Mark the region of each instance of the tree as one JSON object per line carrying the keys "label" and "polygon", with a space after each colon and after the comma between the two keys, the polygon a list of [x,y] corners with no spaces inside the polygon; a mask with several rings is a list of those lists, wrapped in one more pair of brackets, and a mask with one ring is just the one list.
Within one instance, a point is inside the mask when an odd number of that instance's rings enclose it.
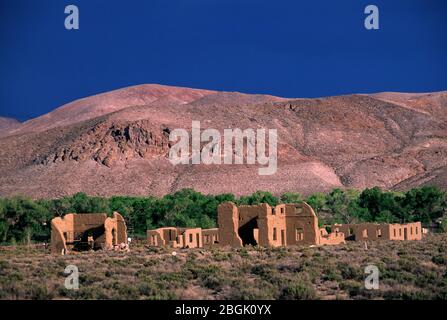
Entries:
{"label": "tree", "polygon": [[238,202],[240,203],[238,204],[253,205],[264,203],[267,203],[272,206],[276,206],[279,202],[279,200],[269,192],[263,191],[256,191],[256,192],[249,196],[241,196]]}
{"label": "tree", "polygon": [[396,216],[392,214],[389,210],[383,210],[376,216],[375,221],[375,222],[384,223],[392,223],[399,222],[396,220],[398,220]]}
{"label": "tree", "polygon": [[48,200],[39,200],[38,203],[39,204],[44,207],[50,212],[52,212],[54,216],[58,216],[61,217],[66,214],[71,212],[72,207],[71,198],[67,197],[64,197],[60,199]]}
{"label": "tree", "polygon": [[300,203],[303,201],[302,196],[302,195],[298,193],[288,192],[282,195],[280,199],[281,201],[281,203]]}
{"label": "tree", "polygon": [[2,200],[0,218],[1,242],[26,242],[28,238],[41,239],[45,239],[49,238],[50,231],[49,228],[49,222],[52,218],[52,214],[48,210],[31,199],[19,196]]}
{"label": "tree", "polygon": [[361,215],[366,212],[359,210],[358,199],[360,192],[356,190],[350,189],[346,191],[336,188],[331,191],[326,197],[326,207],[334,214],[333,223],[351,223]]}
{"label": "tree", "polygon": [[378,217],[390,216],[391,215],[397,218],[401,223],[408,221],[408,218],[405,213],[400,204],[401,200],[401,195],[397,193],[387,192],[383,192],[379,187],[375,187],[370,189],[366,189],[360,194],[359,201],[359,205],[364,208],[368,209],[368,213],[367,220],[372,222],[377,221]]}
{"label": "tree", "polygon": [[334,216],[334,222],[341,223],[347,223],[351,220],[348,216],[348,211],[347,209],[349,205],[350,200],[347,195],[343,190],[336,188],[331,191],[326,197],[326,204],[327,208],[333,212]]}
{"label": "tree", "polygon": [[364,222],[368,221],[369,215],[368,209],[360,206],[359,202],[360,202],[358,197],[352,199],[349,203],[347,210],[348,214],[348,216],[350,219],[349,223],[360,222]]}
{"label": "tree", "polygon": [[317,215],[321,209],[322,210],[326,204],[326,198],[325,194],[321,193],[314,193],[306,199],[306,203],[310,205],[314,210]]}
{"label": "tree", "polygon": [[76,213],[104,213],[110,211],[108,204],[108,200],[106,198],[98,197],[90,197],[83,193],[76,193],[71,199],[71,209]]}
{"label": "tree", "polygon": [[430,186],[424,186],[420,188],[413,188],[406,193],[402,201],[402,205],[409,221],[420,221],[424,223],[429,223],[434,221],[439,218],[444,214],[446,206],[446,194],[436,187]]}

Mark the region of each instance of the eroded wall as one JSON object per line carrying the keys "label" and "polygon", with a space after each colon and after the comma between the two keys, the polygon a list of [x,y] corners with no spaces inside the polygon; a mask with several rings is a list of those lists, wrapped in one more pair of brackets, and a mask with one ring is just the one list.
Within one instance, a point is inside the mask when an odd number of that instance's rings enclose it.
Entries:
{"label": "eroded wall", "polygon": [[282,204],[272,207],[267,204],[237,206],[231,202],[225,202],[218,206],[218,228],[205,230],[198,229],[163,228],[148,231],[148,241],[151,246],[168,245],[173,247],[190,248],[217,245],[223,246],[240,247],[247,245],[257,245],[267,247],[302,245],[333,245],[342,244],[349,240],[375,240],[379,239],[402,240],[420,240],[422,236],[422,230],[420,222],[402,225],[396,224],[378,224],[372,223],[333,225],[329,234],[325,228],[319,228],[317,216],[311,207],[305,202],[297,204]]}
{"label": "eroded wall", "polygon": [[57,254],[64,254],[70,251],[77,250],[81,250],[87,247],[94,249],[110,249],[120,244],[127,244],[127,232],[125,222],[122,216],[118,213],[114,212],[112,217],[107,217],[106,213],[94,214],[77,214],[71,213],[67,214],[63,217],[57,217],[52,220],[51,225],[52,229],[51,234],[51,252]]}
{"label": "eroded wall", "polygon": [[147,241],[150,246],[169,246],[175,248],[200,248],[204,246],[204,234],[209,241],[210,241],[209,245],[213,244],[217,241],[218,235],[217,229],[206,229],[202,230],[201,228],[184,228],[166,227],[153,230],[147,230]]}
{"label": "eroded wall", "polygon": [[363,241],[370,240],[422,240],[422,227],[420,222],[413,222],[415,223],[399,224],[381,224],[373,223],[351,224],[336,224],[332,226],[332,230],[336,230],[344,233],[347,240]]}
{"label": "eroded wall", "polygon": [[234,203],[230,202],[226,202],[218,205],[218,217],[219,239],[219,243],[224,246],[238,247],[242,247],[243,243],[238,233],[239,219],[238,209]]}
{"label": "eroded wall", "polygon": [[203,247],[208,247],[216,245],[219,243],[219,229],[217,228],[213,228],[211,229],[202,229],[202,241]]}
{"label": "eroded wall", "polygon": [[229,202],[219,205],[218,210],[220,244],[235,247],[251,244],[269,247],[270,246],[309,245],[332,244],[344,243],[344,235],[338,233],[321,235],[318,225],[318,220],[312,208],[307,203],[293,204],[282,204],[272,207],[267,204],[255,205],[249,206],[245,205],[237,207],[234,203]]}

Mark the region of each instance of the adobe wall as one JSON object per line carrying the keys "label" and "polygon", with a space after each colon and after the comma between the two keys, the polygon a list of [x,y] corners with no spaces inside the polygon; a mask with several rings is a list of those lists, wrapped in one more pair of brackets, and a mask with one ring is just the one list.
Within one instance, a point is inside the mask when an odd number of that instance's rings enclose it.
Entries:
{"label": "adobe wall", "polygon": [[172,241],[176,242],[177,236],[177,228],[171,227],[167,227],[163,228],[160,228],[152,230],[147,230],[147,240],[150,246],[163,246],[172,244],[173,245]]}
{"label": "adobe wall", "polygon": [[[258,205],[244,205],[237,207],[235,205],[238,216],[238,221],[235,227],[235,231],[241,239],[243,245],[248,244],[264,246],[278,246],[285,245],[285,220],[284,211],[281,215],[281,207],[272,207],[265,203]],[[243,229],[249,224],[250,224],[245,232]]]}
{"label": "adobe wall", "polygon": [[182,247],[187,248],[198,248],[203,247],[202,240],[202,232],[201,228],[189,228],[191,229],[186,229],[182,231],[182,235],[183,241]]}
{"label": "adobe wall", "polygon": [[211,246],[217,242],[222,246],[240,247],[251,244],[267,247],[298,245],[335,245],[345,243],[346,239],[352,238],[356,241],[385,239],[398,240],[419,240],[423,236],[420,222],[403,225],[395,224],[380,224],[372,223],[333,225],[330,233],[324,228],[319,228],[317,216],[313,210],[307,203],[291,204],[282,204],[272,207],[267,204],[237,206],[231,202],[225,202],[218,206],[218,228],[205,230],[198,229],[190,229],[164,228],[148,231],[148,241],[150,245],[169,245],[175,247],[196,247]]}
{"label": "adobe wall", "polygon": [[103,225],[105,221],[107,218],[107,214],[103,213],[99,213],[101,214],[73,214],[73,231],[76,233],[81,233],[92,228],[94,228]]}
{"label": "adobe wall", "polygon": [[413,222],[415,223],[401,224],[382,224],[372,223],[350,224],[336,224],[332,226],[332,230],[343,232],[345,235],[346,239],[358,241],[375,240],[422,240],[422,227],[420,222]]}
{"label": "adobe wall", "polygon": [[421,222],[415,222],[407,224],[414,228],[413,233],[410,233],[410,240],[422,240],[422,238],[423,230]]}
{"label": "adobe wall", "polygon": [[203,229],[202,232],[202,241],[203,247],[207,247],[215,245],[219,243],[219,229],[217,228],[214,228],[210,229]]}
{"label": "adobe wall", "polygon": [[[245,205],[237,207],[234,203],[228,202],[218,206],[219,232],[220,244],[235,247],[239,247],[246,244],[253,244],[251,239],[255,239],[255,244],[266,247],[273,246],[304,245],[335,244],[344,243],[344,235],[336,233],[328,235],[321,235],[318,226],[318,220],[312,208],[307,203],[293,204],[281,204],[271,208],[268,204],[255,205],[249,206]],[[246,231],[245,226],[249,226]]]}
{"label": "adobe wall", "polygon": [[287,245],[315,245],[319,244],[319,231],[317,218],[312,208],[305,202],[298,204],[285,204],[285,222],[287,230]]}
{"label": "adobe wall", "polygon": [[421,240],[422,238],[422,227],[421,222],[412,222],[414,223],[400,224],[390,224],[389,227],[390,239],[393,240]]}
{"label": "adobe wall", "polygon": [[241,239],[238,234],[238,218],[239,220],[238,210],[235,204],[231,202],[226,202],[218,205],[218,218],[219,240],[219,244],[223,246],[242,247],[243,244]]}
{"label": "adobe wall", "polygon": [[324,228],[320,228],[319,246],[320,245],[333,245],[342,244],[346,243],[344,233],[336,231],[334,232],[328,233],[326,229]]}
{"label": "adobe wall", "polygon": [[268,204],[254,205],[244,205],[237,207],[233,202],[227,202],[219,205],[218,208],[219,244],[223,246],[240,247],[248,244],[266,246],[277,245],[279,240],[274,240],[274,235],[278,239],[278,230],[283,226],[272,215],[273,209]]}
{"label": "adobe wall", "polygon": [[[203,247],[203,237],[201,228],[182,228],[168,227],[164,227],[153,230],[147,230],[147,241],[150,246],[169,246],[175,248],[198,248]],[[208,234],[212,235],[218,232],[209,231]]]}
{"label": "adobe wall", "polygon": [[65,254],[68,250],[66,243],[67,240],[64,235],[65,233],[67,235],[68,241],[73,242],[73,226],[74,214],[68,214],[63,217],[57,217],[52,219],[51,224],[51,253],[56,254]]}
{"label": "adobe wall", "polygon": [[285,205],[279,205],[275,207],[271,207],[267,204],[264,204],[264,210],[260,212],[259,223],[263,228],[259,228],[259,245],[267,247],[270,246],[278,247],[287,245],[286,223],[285,216]]}
{"label": "adobe wall", "polygon": [[66,214],[63,218],[59,217],[52,219],[51,224],[52,229],[51,234],[51,252],[55,254],[64,254],[75,248],[76,243],[85,243],[93,239],[93,247],[96,249],[110,249],[119,244],[127,244],[127,234],[125,222],[122,216],[118,212],[113,212],[113,218],[108,218],[106,213],[94,214],[73,214],[75,213]]}
{"label": "adobe wall", "polygon": [[117,240],[118,244],[123,243],[128,244],[127,227],[124,219],[121,214],[117,212],[113,212],[113,219],[115,220],[117,231]]}
{"label": "adobe wall", "polygon": [[127,228],[124,219],[118,212],[114,212],[112,218],[108,217],[104,222],[104,237],[99,237],[97,241],[101,243],[105,249],[110,249],[117,245],[122,244],[128,244],[127,232]]}
{"label": "adobe wall", "polygon": [[112,246],[110,238],[106,239],[110,241],[108,244],[106,241],[105,223],[107,219],[107,214],[104,213],[100,214],[74,214],[74,220],[73,233],[75,238],[81,237],[84,242],[88,241],[88,234],[92,235],[94,239],[93,247],[96,249],[100,249],[111,248]]}
{"label": "adobe wall", "polygon": [[264,219],[260,219],[260,224],[264,227],[259,229],[259,245],[267,247],[270,246],[278,247],[287,245],[286,222],[284,214],[278,213],[275,211],[274,215],[270,214]]}

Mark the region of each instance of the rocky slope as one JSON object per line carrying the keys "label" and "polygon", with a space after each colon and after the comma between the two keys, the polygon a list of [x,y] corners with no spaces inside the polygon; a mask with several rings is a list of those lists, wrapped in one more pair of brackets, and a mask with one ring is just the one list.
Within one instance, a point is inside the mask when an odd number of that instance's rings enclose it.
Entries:
{"label": "rocky slope", "polygon": [[[315,99],[287,99],[263,95],[252,95],[151,85],[143,85],[123,89],[75,101],[41,117],[26,122],[10,131],[0,141],[0,196],[23,194],[38,198],[59,197],[81,191],[98,195],[161,195],[188,187],[207,193],[231,192],[239,195],[261,190],[267,190],[277,194],[287,191],[294,191],[306,194],[317,191],[327,191],[335,187],[363,188],[377,185],[389,189],[404,189],[424,184],[433,184],[447,188],[447,93],[413,94],[387,93],[371,95],[353,95]],[[202,129],[214,128],[222,132],[227,128],[278,129],[278,169],[275,175],[258,176],[258,165],[172,165],[167,159],[170,146],[169,133],[178,128],[190,129],[192,120],[200,121]]]}
{"label": "rocky slope", "polygon": [[4,117],[0,117],[0,137],[3,136],[8,135],[9,132],[13,130],[18,128],[20,126],[20,122],[18,120],[11,118]]}

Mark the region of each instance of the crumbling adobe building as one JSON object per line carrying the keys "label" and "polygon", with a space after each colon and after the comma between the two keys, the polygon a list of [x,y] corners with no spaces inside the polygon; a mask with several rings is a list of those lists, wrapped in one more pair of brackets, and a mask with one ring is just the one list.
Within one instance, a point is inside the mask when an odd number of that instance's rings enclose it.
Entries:
{"label": "crumbling adobe building", "polygon": [[280,246],[303,245],[330,245],[344,243],[344,234],[338,231],[328,234],[325,228],[318,228],[318,220],[313,210],[307,203],[293,204],[282,204],[272,207],[267,204],[237,206],[231,202],[222,203],[218,208],[219,240],[219,244],[224,246],[241,247],[245,245],[258,245],[268,247],[272,246],[276,247]]}
{"label": "crumbling adobe building", "polygon": [[371,240],[422,240],[422,227],[420,222],[413,222],[415,223],[399,224],[381,224],[373,223],[351,224],[336,224],[331,227],[332,231],[340,232],[344,233],[346,240],[362,241]]}
{"label": "crumbling adobe building", "polygon": [[165,227],[147,231],[147,238],[150,246],[169,246],[175,248],[198,248],[210,246],[218,243],[218,229],[185,228]]}
{"label": "crumbling adobe building", "polygon": [[52,219],[51,224],[51,252],[55,254],[65,254],[71,251],[75,251],[105,249],[110,249],[123,244],[127,245],[127,234],[125,222],[122,216],[118,213],[114,212],[112,217],[108,217],[106,213],[96,214],[77,214],[71,213],[64,216],[63,218],[59,217]]}
{"label": "crumbling adobe building", "polygon": [[345,242],[343,233],[339,232],[327,233],[326,229],[318,227],[318,220],[312,208],[307,203],[297,204],[281,204],[275,207],[271,207],[267,204],[237,207],[233,202],[227,202],[218,206],[218,229],[206,229],[194,228],[190,229],[170,227],[147,231],[147,238],[150,246],[168,246],[176,248],[198,248],[216,245],[238,247],[246,245],[274,246],[339,244]]}
{"label": "crumbling adobe building", "polygon": [[331,226],[331,233],[327,232],[326,228],[319,228],[317,216],[313,210],[307,203],[293,204],[282,204],[272,207],[267,204],[236,206],[232,201],[218,205],[218,229],[182,228],[170,227],[147,231],[149,246],[170,246],[176,248],[198,248],[215,245],[237,247],[248,245],[256,245],[268,247],[274,247],[300,245],[334,245],[343,243],[347,240],[361,241],[366,240],[421,240],[423,231],[420,222],[404,224],[381,224],[373,223],[351,224],[336,224]]}

